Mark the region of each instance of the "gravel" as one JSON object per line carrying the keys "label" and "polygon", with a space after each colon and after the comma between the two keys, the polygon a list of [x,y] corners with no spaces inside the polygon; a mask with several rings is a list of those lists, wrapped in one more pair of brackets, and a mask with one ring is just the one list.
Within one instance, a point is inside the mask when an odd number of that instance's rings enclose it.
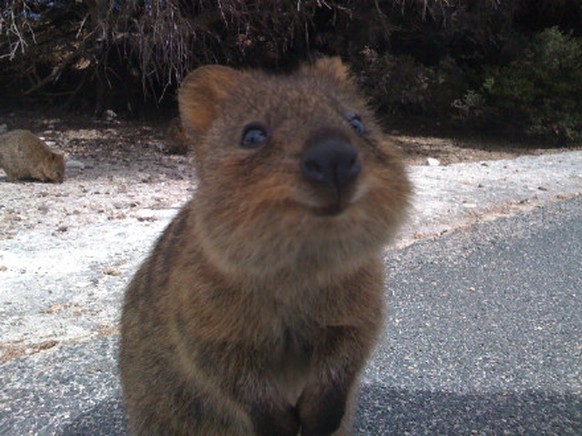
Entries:
{"label": "gravel", "polygon": [[[57,345],[116,333],[123,289],[159,234],[191,194],[193,187],[187,158],[153,154],[130,160],[86,160],[70,169],[64,184],[14,183],[0,182],[0,361],[7,361],[17,356],[34,354]],[[512,214],[557,200],[562,200],[582,192],[582,150],[541,156],[524,156],[517,159],[454,164],[446,166],[412,166],[409,171],[416,190],[411,218],[396,242],[396,247],[404,247],[420,240],[437,236],[478,222]]]}

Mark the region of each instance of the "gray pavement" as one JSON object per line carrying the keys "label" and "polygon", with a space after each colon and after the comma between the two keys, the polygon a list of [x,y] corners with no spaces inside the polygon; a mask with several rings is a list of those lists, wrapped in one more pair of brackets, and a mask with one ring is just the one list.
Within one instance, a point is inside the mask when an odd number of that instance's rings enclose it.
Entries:
{"label": "gray pavement", "polygon": [[441,238],[423,242],[393,253],[389,261],[392,287],[391,314],[386,333],[366,377],[360,407],[359,430],[365,434],[582,434],[582,196],[571,201],[558,203],[512,218],[504,218]]}
{"label": "gray pavement", "polygon": [[[364,376],[355,434],[363,435],[416,434],[582,434],[582,195],[568,200],[554,202],[514,216],[472,226],[445,236],[420,242],[388,253],[390,316],[376,354]],[[61,343],[41,353],[13,360],[0,367],[0,435],[49,434],[86,435],[124,435],[124,423],[115,364],[118,336],[112,335],[70,344]]]}

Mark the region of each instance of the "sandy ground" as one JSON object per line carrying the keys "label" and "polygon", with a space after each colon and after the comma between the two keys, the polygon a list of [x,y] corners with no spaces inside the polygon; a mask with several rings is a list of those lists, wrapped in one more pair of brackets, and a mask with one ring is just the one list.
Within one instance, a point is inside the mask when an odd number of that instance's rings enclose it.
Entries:
{"label": "sandy ground", "polygon": [[[158,235],[193,191],[188,157],[162,154],[163,140],[159,130],[137,125],[78,125],[68,128],[58,120],[37,120],[37,132],[53,145],[68,152],[71,164],[67,170],[67,179],[63,184],[7,183],[0,170],[0,362],[46,350],[60,343],[70,343],[116,332],[123,290]],[[582,150],[549,154],[535,149],[532,156],[518,156],[523,152],[466,148],[447,140],[398,136],[399,141],[411,166],[409,171],[416,193],[410,222],[406,225],[395,245],[400,247],[483,221],[582,193]],[[426,159],[431,156],[440,159],[440,165],[428,165]],[[10,128],[22,127],[14,123]]]}

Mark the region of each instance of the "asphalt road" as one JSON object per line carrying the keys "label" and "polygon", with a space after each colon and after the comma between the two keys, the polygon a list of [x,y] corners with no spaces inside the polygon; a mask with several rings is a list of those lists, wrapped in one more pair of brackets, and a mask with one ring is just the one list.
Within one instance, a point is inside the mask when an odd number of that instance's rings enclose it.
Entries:
{"label": "asphalt road", "polygon": [[[418,243],[388,254],[390,316],[382,341],[364,377],[355,433],[360,435],[423,434],[582,434],[582,195],[515,216],[477,225],[450,235]],[[115,364],[118,337],[114,335],[83,343],[61,344],[31,356],[13,360],[0,367],[0,435],[44,434],[89,435],[124,435],[124,422]]]}

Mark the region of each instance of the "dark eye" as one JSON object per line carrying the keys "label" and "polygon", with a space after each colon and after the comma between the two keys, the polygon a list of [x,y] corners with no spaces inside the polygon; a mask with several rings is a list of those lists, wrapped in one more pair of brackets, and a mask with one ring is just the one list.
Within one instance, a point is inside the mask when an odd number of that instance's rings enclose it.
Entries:
{"label": "dark eye", "polygon": [[265,144],[267,140],[267,134],[264,127],[256,124],[250,124],[244,130],[241,142],[241,146],[247,148],[257,148]]}
{"label": "dark eye", "polygon": [[364,124],[358,115],[353,115],[349,118],[349,122],[352,127],[358,134],[362,134],[366,132],[366,129]]}

